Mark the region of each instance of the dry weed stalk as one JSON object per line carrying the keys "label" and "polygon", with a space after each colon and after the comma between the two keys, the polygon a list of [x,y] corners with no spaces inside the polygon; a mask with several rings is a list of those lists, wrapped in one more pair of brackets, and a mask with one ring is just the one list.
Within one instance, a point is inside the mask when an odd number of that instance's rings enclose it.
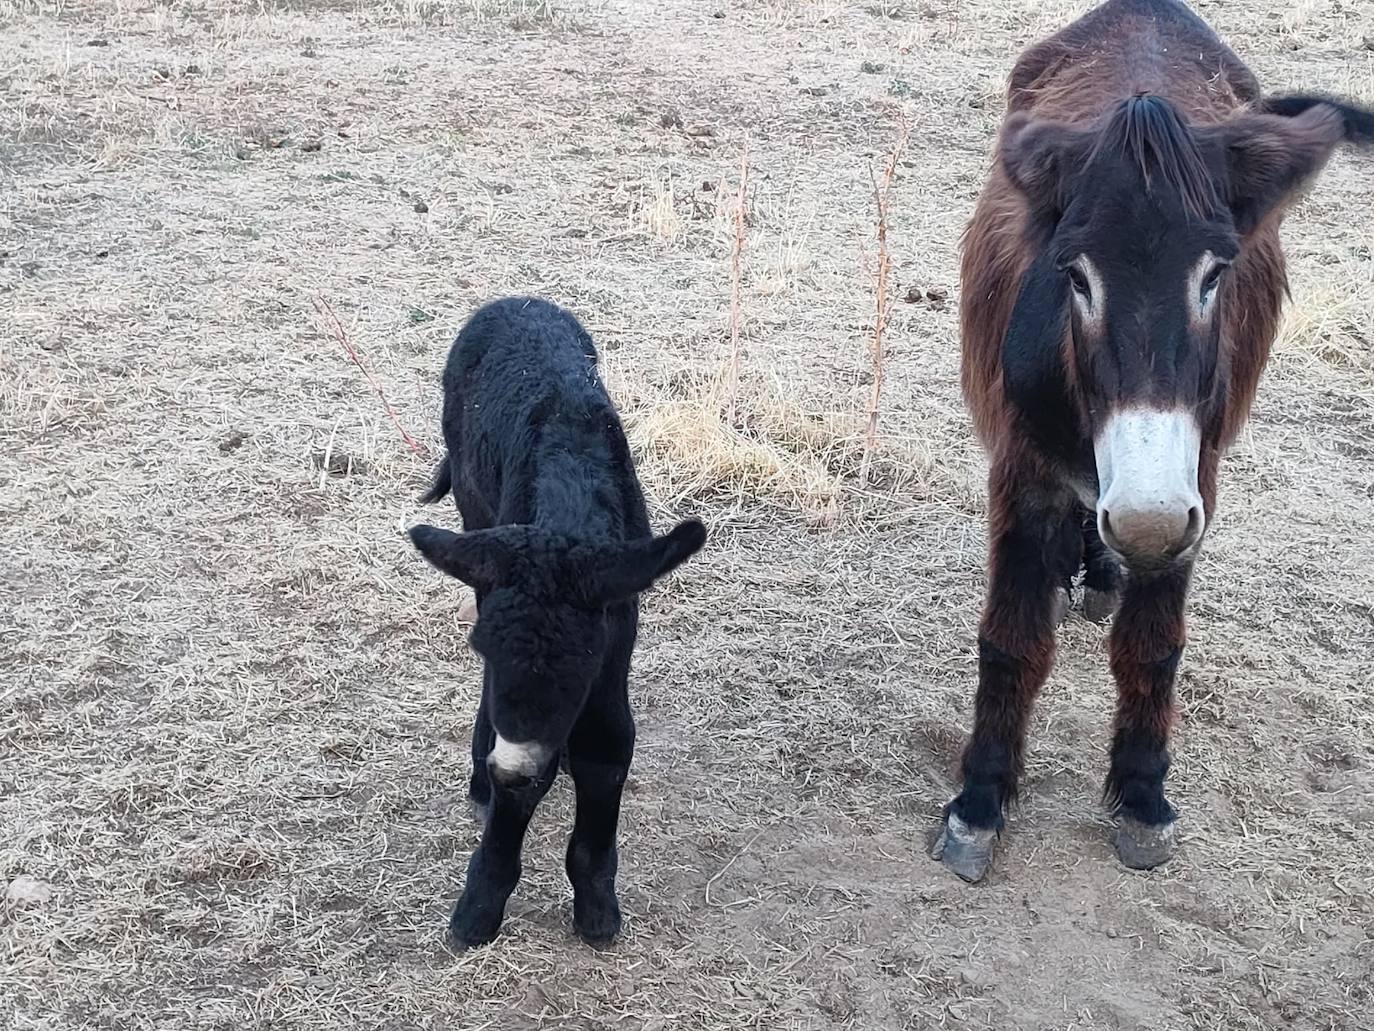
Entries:
{"label": "dry weed stalk", "polygon": [[401,423],[380,382],[364,362],[332,307],[324,298],[316,296],[312,302],[324,330],[338,342],[351,362],[360,370],[381,403],[385,413],[412,451],[420,457],[426,457],[427,449],[409,433]]}
{"label": "dry weed stalk", "polygon": [[741,261],[745,240],[745,217],[749,168],[748,145],[746,140],[742,151],[740,177],[735,214],[734,237],[732,249],[731,276],[732,281],[729,323],[731,347],[727,383],[726,407],[728,424],[732,427],[737,426],[737,402],[740,358],[739,329],[741,294]]}
{"label": "dry weed stalk", "polygon": [[904,118],[901,123],[897,140],[885,166],[881,182],[874,176],[870,167],[877,211],[877,263],[875,273],[876,313],[871,352],[872,386],[868,405],[864,452],[859,475],[861,489],[867,487],[871,460],[876,447],[878,426],[881,410],[881,395],[885,370],[883,337],[889,315],[889,298],[888,281],[891,264],[887,244],[888,213],[889,195],[896,168],[908,139],[908,127]]}

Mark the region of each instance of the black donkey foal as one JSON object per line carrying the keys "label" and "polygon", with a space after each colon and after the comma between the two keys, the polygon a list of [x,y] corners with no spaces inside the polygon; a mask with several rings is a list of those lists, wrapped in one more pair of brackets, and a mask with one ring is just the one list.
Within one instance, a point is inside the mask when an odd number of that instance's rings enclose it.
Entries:
{"label": "black donkey foal", "polygon": [[686,520],[665,536],[654,537],[621,423],[599,378],[594,343],[573,315],[551,303],[529,298],[508,298],[485,305],[464,326],[451,349],[444,375],[443,431],[448,452],[424,501],[434,502],[453,492],[466,531],[460,534],[421,524],[409,530],[413,543],[431,564],[474,588],[479,612],[470,643],[484,661],[482,694],[472,736],[471,798],[484,819],[483,836],[469,863],[465,887],[451,918],[449,931],[458,945],[484,945],[497,935],[508,899],[519,880],[522,842],[531,816],[556,776],[561,759],[576,784],[576,815],[565,864],[574,892],[574,927],[585,941],[601,944],[617,936],[622,922],[615,891],[617,827],[622,790],[632,758],[635,731],[628,698],[628,677],[638,620],[638,594],[703,547],[706,535],[701,522]]}

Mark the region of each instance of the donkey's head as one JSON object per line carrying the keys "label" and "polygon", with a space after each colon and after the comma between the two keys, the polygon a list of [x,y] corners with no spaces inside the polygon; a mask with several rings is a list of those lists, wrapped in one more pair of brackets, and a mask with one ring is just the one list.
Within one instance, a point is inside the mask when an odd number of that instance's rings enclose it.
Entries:
{"label": "donkey's head", "polygon": [[412,543],[433,566],[476,589],[480,612],[470,642],[485,662],[487,683],[505,706],[503,730],[523,741],[543,739],[549,730],[569,729],[607,655],[607,608],[630,600],[698,551],[706,540],[702,523],[688,519],[663,536],[615,544],[587,544],[522,524],[456,534],[423,524],[409,530]]}
{"label": "donkey's head", "polygon": [[1098,482],[1097,515],[1101,537],[1131,564],[1158,564],[1191,555],[1201,541],[1207,519],[1198,481],[1200,453],[1226,402],[1228,365],[1225,309],[1237,300],[1232,266],[1243,259],[1243,240],[1276,211],[1318,170],[1345,134],[1339,109],[1318,104],[1293,117],[1245,114],[1219,125],[1191,129],[1165,100],[1145,94],[1126,100],[1091,130],[1014,114],[1007,122],[1001,144],[1002,166],[1030,206],[1035,257],[1022,284],[1003,350],[1006,393],[1040,441],[1063,453],[1073,453],[1079,441],[1091,440]]}

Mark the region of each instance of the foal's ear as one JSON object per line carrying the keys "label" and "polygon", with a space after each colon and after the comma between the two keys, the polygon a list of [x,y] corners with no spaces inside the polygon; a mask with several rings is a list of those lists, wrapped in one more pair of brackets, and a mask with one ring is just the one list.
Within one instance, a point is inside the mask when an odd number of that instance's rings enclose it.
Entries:
{"label": "foal's ear", "polygon": [[1274,114],[1251,114],[1239,116],[1208,132],[1218,138],[1224,150],[1226,172],[1225,195],[1239,234],[1250,234],[1273,213],[1289,203],[1324,166],[1338,144],[1346,138],[1346,124],[1342,112],[1334,106],[1320,102],[1291,117]]}
{"label": "foal's ear", "polygon": [[1063,211],[1066,179],[1079,167],[1086,154],[1087,134],[1062,123],[1032,117],[1019,111],[1007,119],[1002,130],[999,147],[999,154],[1002,165],[1012,183],[1037,212],[1055,217]]}
{"label": "foal's ear", "polygon": [[598,567],[591,570],[584,589],[588,600],[598,604],[608,604],[622,600],[649,588],[657,579],[667,574],[702,548],[706,539],[706,531],[701,521],[690,519],[680,523],[668,534],[632,544],[607,554]]}
{"label": "foal's ear", "polygon": [[510,527],[505,527],[461,533],[456,533],[427,525],[417,525],[409,529],[408,533],[415,547],[434,567],[480,591],[491,591],[505,578],[513,562],[518,544]]}

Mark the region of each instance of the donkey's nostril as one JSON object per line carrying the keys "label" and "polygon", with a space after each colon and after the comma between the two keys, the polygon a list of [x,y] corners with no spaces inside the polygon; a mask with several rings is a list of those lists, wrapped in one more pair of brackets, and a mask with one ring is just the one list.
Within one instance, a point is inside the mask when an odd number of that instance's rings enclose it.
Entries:
{"label": "donkey's nostril", "polygon": [[1187,527],[1181,549],[1186,549],[1196,543],[1202,534],[1205,524],[1205,516],[1201,507],[1194,504],[1189,510]]}
{"label": "donkey's nostril", "polygon": [[1114,550],[1128,559],[1152,560],[1171,559],[1192,547],[1201,536],[1205,520],[1200,506],[1157,499],[1150,503],[1101,509],[1099,513],[1099,532],[1103,540]]}

